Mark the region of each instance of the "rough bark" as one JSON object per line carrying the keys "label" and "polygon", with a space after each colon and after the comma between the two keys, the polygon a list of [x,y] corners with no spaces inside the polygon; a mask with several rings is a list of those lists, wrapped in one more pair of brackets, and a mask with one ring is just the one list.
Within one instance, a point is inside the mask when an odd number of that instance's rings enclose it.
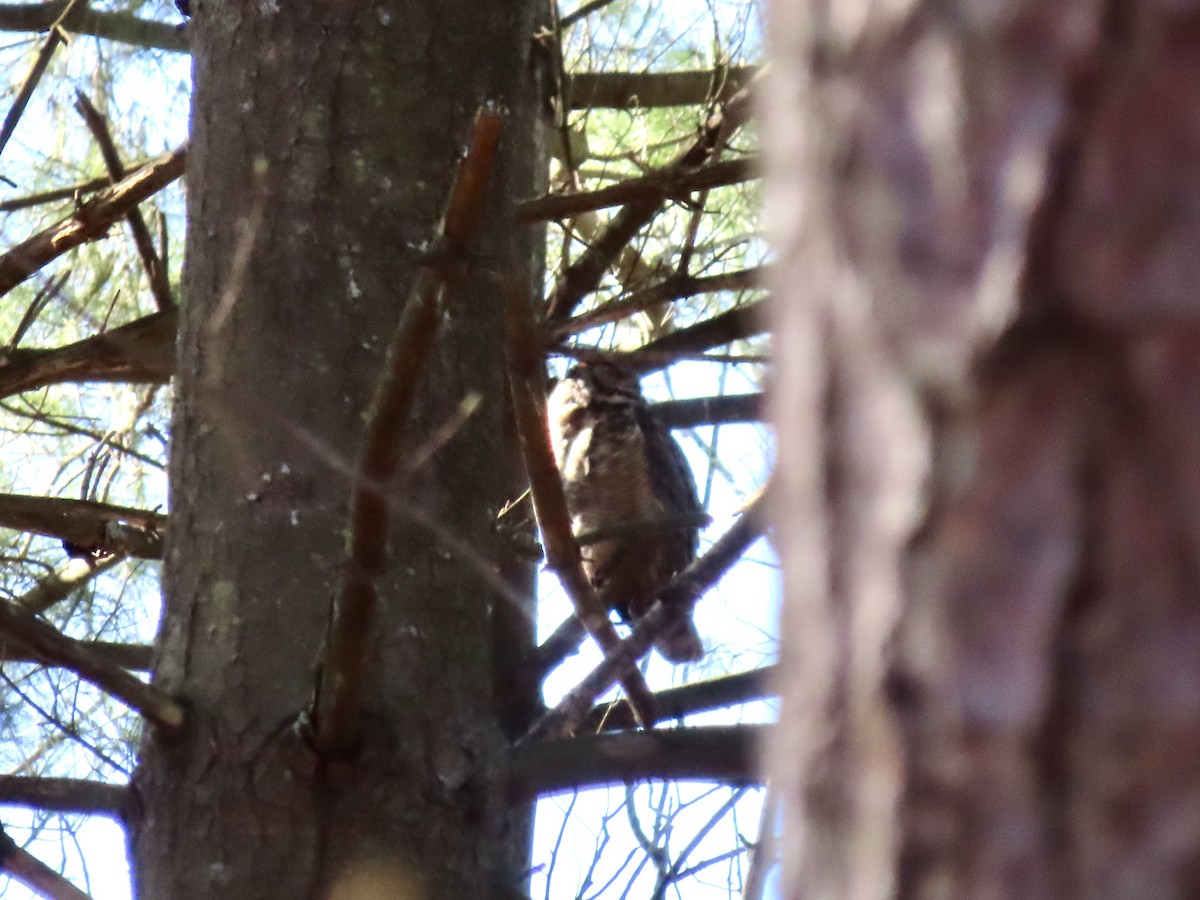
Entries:
{"label": "rough bark", "polygon": [[[1200,606],[1196,604],[1200,492],[1200,350],[1195,249],[1200,231],[1200,16],[1193,6],[1124,0],[1108,2],[870,5],[850,0],[803,4],[779,0],[768,35],[775,46],[765,130],[774,231],[782,257],[772,285],[779,346],[780,537],[787,582],[781,663],[782,723],[771,756],[785,824],[784,897],[1166,898],[1194,896],[1200,885],[1200,758],[1190,749],[1200,728]],[[913,461],[924,443],[928,473]]]}
{"label": "rough bark", "polygon": [[[165,604],[154,683],[186,703],[190,723],[181,739],[146,734],[130,831],[139,897],[319,897],[375,877],[424,897],[493,896],[520,884],[528,821],[504,807],[506,707],[496,699],[494,670],[529,634],[530,569],[510,560],[494,522],[497,510],[519,493],[520,465],[505,412],[500,277],[536,280],[535,240],[502,225],[508,204],[540,189],[528,51],[535,3],[428,2],[202,3],[190,27],[194,58],[193,132],[188,165],[189,231],[171,462],[171,525],[164,575]],[[358,457],[366,408],[383,367],[382,353],[436,225],[474,110],[491,99],[511,110],[481,241],[469,272],[451,286],[445,320],[417,402],[407,452],[426,461],[395,485],[390,567],[382,580],[361,747],[348,759],[319,762],[306,742],[302,714],[310,707],[330,604],[344,561],[349,467]],[[472,395],[482,402],[440,447],[428,443]]]}

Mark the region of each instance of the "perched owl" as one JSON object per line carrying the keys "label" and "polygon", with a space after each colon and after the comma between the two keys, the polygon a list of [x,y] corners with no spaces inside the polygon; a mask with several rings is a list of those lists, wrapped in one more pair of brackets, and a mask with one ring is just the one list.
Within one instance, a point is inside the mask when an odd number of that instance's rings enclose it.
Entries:
{"label": "perched owl", "polygon": [[[633,368],[613,362],[601,361],[576,364],[553,390],[548,403],[549,426],[576,536],[582,538],[583,567],[603,602],[627,620],[635,620],[651,607],[659,590],[695,558],[702,510],[698,500],[695,483],[681,448],[661,423],[650,413]],[[698,660],[705,650],[690,618],[658,638],[657,650],[675,664]],[[618,532],[612,539],[587,542],[588,534]]]}

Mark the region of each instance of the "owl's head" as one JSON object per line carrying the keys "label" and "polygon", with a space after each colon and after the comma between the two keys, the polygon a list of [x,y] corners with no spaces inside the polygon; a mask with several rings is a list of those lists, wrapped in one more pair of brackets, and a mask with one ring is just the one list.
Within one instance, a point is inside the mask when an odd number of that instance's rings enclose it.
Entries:
{"label": "owl's head", "polygon": [[548,412],[552,431],[559,437],[569,439],[576,433],[599,418],[618,412],[628,412],[634,408],[645,404],[640,387],[637,371],[627,364],[609,360],[594,360],[575,364],[552,390],[548,403]]}

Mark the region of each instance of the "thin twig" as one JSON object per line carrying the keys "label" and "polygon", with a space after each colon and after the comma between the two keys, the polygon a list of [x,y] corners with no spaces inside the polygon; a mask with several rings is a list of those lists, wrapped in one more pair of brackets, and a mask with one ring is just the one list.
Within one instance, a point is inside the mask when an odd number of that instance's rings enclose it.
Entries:
{"label": "thin twig", "polygon": [[389,347],[386,367],[370,412],[363,450],[353,486],[347,571],[335,602],[314,709],[314,744],[326,755],[345,755],[354,749],[358,738],[367,665],[367,648],[376,606],[375,583],[387,566],[388,503],[385,488],[400,466],[400,445],[415,399],[419,377],[430,354],[442,312],[443,282],[465,254],[477,224],[503,121],[502,113],[485,107],[476,114],[471,146],[460,165],[444,218],[436,262],[419,270],[410,296]]}
{"label": "thin twig", "polygon": [[[526,291],[512,289],[507,311],[507,349],[513,408],[536,517],[542,534],[548,569],[554,572],[571,601],[577,618],[606,654],[614,650],[620,640],[604,606],[584,571],[579,544],[573,533],[562,482],[555,460],[547,425],[543,360],[535,338],[530,294]],[[640,671],[621,671],[621,682],[639,721],[646,726],[655,719],[652,696]],[[529,684],[518,677],[518,684]]]}
{"label": "thin twig", "polygon": [[586,718],[595,699],[651,649],[656,639],[690,612],[697,598],[724,572],[734,563],[763,532],[765,525],[765,489],[739,519],[708,551],[685,569],[659,594],[659,598],[634,627],[631,634],[612,651],[605,647],[605,659],[552,709],[541,718],[520,741],[525,744],[550,736],[569,735]]}
{"label": "thin twig", "polygon": [[50,27],[46,38],[26,78],[19,88],[13,104],[0,127],[0,155],[4,150],[28,104],[33,92],[49,64],[58,46],[65,41],[62,23],[78,4],[81,0],[69,0],[61,14]]}
{"label": "thin twig", "polygon": [[[148,276],[150,287],[159,311],[171,309],[174,305],[164,259],[159,257],[149,229],[139,209],[135,206],[126,215],[138,252]],[[95,139],[113,184],[118,182],[127,174],[107,125],[99,111],[83,93],[77,90],[75,106]]]}
{"label": "thin twig", "polygon": [[119,699],[160,729],[171,731],[179,730],[185,722],[183,708],[161,690],[147,684],[120,667],[107,662],[91,652],[83,643],[64,636],[51,625],[9,601],[0,600],[0,631],[14,641],[26,646],[44,663],[69,669],[85,680]]}
{"label": "thin twig", "polygon": [[613,0],[590,0],[568,14],[561,17],[559,24],[561,29],[567,28],[594,12],[599,10],[613,2]]}
{"label": "thin twig", "polygon": [[[39,205],[81,198],[85,195],[110,187],[112,183],[108,177],[98,177],[66,187],[32,194],[0,202],[0,213],[7,213],[34,207]],[[134,169],[140,168],[147,163],[143,160],[135,165]]]}
{"label": "thin twig", "polygon": [[39,269],[67,251],[83,244],[106,236],[110,227],[131,209],[185,173],[186,144],[159,157],[83,204],[70,216],[56,224],[28,238],[0,257],[0,296],[5,295]]}
{"label": "thin twig", "polygon": [[12,336],[1,355],[7,357],[15,349],[51,299],[60,292],[72,270],[68,269],[60,274],[57,278],[43,285],[25,311]]}

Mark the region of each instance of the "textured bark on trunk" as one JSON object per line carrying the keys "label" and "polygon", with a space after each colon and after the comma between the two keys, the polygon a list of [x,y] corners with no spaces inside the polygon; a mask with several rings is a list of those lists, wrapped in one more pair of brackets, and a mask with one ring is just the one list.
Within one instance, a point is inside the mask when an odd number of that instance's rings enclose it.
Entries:
{"label": "textured bark on trunk", "polygon": [[[193,2],[194,101],[188,180],[189,236],[171,463],[171,531],[164,575],[164,612],[155,682],[188,703],[191,725],[177,741],[147,735],[135,784],[137,804],[130,831],[139,898],[325,897],[338,880],[378,878],[379,896],[488,897],[521,883],[528,836],[527,815],[504,807],[505,726],[492,675],[506,653],[530,639],[531,570],[511,560],[494,524],[497,510],[521,492],[521,467],[505,411],[502,348],[502,288],[525,272],[538,284],[535,235],[514,235],[504,212],[514,199],[534,194],[540,175],[529,52],[536,3],[528,2]],[[456,283],[409,431],[407,458],[425,460],[400,480],[392,498],[391,565],[381,585],[361,750],[350,758],[318,767],[296,719],[311,703],[332,597],[344,572],[349,470],[357,461],[367,405],[382,371],[382,355],[437,222],[476,107],[490,99],[510,109],[482,232],[466,278]],[[479,404],[450,437],[437,435],[473,397]]]}
{"label": "textured bark on trunk", "polygon": [[1144,2],[925,4],[778,1],[772,6],[774,66],[766,99],[772,225],[783,257],[775,275],[779,372],[780,544],[786,570],[781,727],[770,756],[785,818],[784,895],[788,897],[1163,898],[1195,896],[1200,887],[1200,576],[1200,177],[1200,14],[1187,5]]}

